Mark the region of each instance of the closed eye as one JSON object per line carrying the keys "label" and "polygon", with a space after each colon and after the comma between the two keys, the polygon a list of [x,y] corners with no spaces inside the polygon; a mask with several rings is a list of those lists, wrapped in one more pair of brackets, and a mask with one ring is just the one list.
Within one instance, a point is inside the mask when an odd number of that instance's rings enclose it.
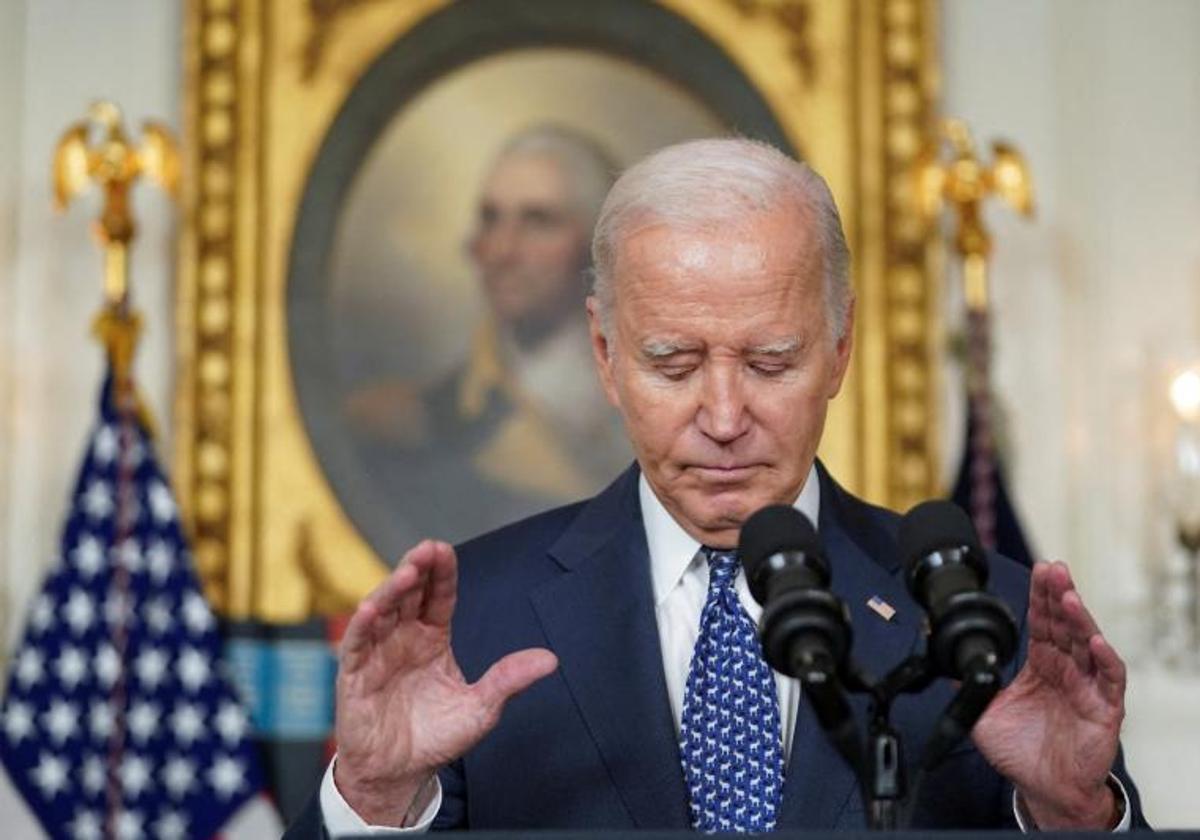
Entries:
{"label": "closed eye", "polygon": [[769,343],[750,348],[745,357],[750,370],[760,376],[767,378],[778,377],[790,370],[802,361],[805,349],[805,343],[802,336],[792,336]]}
{"label": "closed eye", "polygon": [[520,217],[522,224],[532,229],[541,230],[549,230],[559,228],[566,220],[565,215],[550,208],[537,206],[524,208],[521,212]]}
{"label": "closed eye", "polygon": [[686,378],[696,369],[696,365],[659,365],[655,367],[659,374],[672,381],[681,381]]}
{"label": "closed eye", "polygon": [[772,377],[779,376],[787,370],[789,366],[788,364],[775,362],[770,363],[764,362],[755,362],[750,364],[750,367],[756,374],[767,377]]}

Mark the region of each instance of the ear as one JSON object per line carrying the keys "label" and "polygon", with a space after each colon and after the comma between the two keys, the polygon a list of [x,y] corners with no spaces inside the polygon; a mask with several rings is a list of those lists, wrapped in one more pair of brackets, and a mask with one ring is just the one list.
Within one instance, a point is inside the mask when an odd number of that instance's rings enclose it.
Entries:
{"label": "ear", "polygon": [[594,295],[589,295],[586,301],[591,345],[594,361],[601,384],[610,403],[615,407],[620,408],[620,402],[615,384],[613,355],[609,337],[604,334],[599,313],[599,303]]}
{"label": "ear", "polygon": [[853,342],[856,299],[852,295],[848,304],[843,334],[837,341],[835,349],[835,360],[827,395],[828,399],[833,399],[839,392],[849,366]]}

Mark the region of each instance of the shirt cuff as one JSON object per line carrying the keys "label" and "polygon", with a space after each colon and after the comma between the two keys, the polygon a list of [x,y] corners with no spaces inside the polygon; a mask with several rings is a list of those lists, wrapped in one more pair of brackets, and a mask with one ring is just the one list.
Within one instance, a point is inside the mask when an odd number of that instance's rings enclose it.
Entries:
{"label": "shirt cuff", "polygon": [[[1118,798],[1120,803],[1121,817],[1118,823],[1111,831],[1116,832],[1128,832],[1131,827],[1131,807],[1128,795],[1121,780],[1114,774],[1110,773],[1107,780],[1110,787]],[[1013,812],[1018,826],[1022,832],[1027,833],[1039,830],[1032,818],[1028,813],[1020,799],[1016,790],[1014,788],[1012,803]]]}
{"label": "shirt cuff", "polygon": [[369,824],[350,807],[336,787],[333,773],[336,756],[329,763],[320,786],[319,797],[325,830],[333,840],[347,836],[362,835],[392,836],[424,833],[428,831],[441,806],[442,792],[439,779],[434,776],[432,790],[425,794],[429,799],[414,826],[404,828]]}

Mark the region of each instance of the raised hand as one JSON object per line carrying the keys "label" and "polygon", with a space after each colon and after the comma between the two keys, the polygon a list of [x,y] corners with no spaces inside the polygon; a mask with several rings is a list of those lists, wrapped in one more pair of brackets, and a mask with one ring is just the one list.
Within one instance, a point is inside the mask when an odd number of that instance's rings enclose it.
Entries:
{"label": "raised hand", "polygon": [[1111,828],[1116,824],[1116,803],[1106,780],[1117,753],[1119,732],[1124,715],[1125,666],[1113,647],[1105,640],[1077,592],[1065,563],[1038,563],[1033,570],[1027,623],[1029,642],[1027,661],[1012,683],[998,695],[972,731],[973,741],[987,760],[1016,786],[1038,828]]}
{"label": "raised hand", "polygon": [[468,686],[450,649],[450,623],[456,600],[457,578],[455,553],[449,544],[425,540],[407,553],[393,574],[359,605],[348,626],[341,647],[336,694],[335,731],[338,747],[334,781],[346,802],[369,824],[400,826],[414,799],[439,767],[461,756],[496,725],[506,700],[557,668],[557,659],[546,649],[527,649],[502,658],[476,683]]}

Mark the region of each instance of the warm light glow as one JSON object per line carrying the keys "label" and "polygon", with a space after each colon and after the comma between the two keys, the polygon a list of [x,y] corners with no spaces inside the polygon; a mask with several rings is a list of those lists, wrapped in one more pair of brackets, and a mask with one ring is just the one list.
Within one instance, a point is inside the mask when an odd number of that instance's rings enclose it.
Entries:
{"label": "warm light glow", "polygon": [[1178,415],[1186,422],[1194,423],[1200,421],[1200,371],[1195,368],[1191,368],[1175,376],[1170,385],[1170,399]]}

